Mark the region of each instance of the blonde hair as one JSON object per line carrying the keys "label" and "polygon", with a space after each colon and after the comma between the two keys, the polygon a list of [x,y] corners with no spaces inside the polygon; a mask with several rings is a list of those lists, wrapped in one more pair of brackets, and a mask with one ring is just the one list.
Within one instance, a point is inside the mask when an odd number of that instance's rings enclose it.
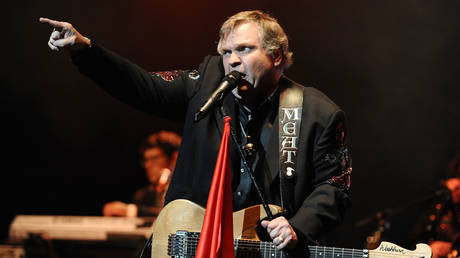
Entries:
{"label": "blonde hair", "polygon": [[218,53],[222,55],[223,54],[222,47],[223,42],[227,37],[238,25],[253,22],[259,27],[259,36],[265,49],[273,59],[276,57],[275,51],[280,50],[282,57],[281,67],[285,70],[293,63],[292,58],[293,53],[289,49],[288,39],[286,34],[275,18],[259,10],[254,10],[252,11],[246,11],[240,12],[228,18],[221,27],[219,35],[220,39],[217,48]]}

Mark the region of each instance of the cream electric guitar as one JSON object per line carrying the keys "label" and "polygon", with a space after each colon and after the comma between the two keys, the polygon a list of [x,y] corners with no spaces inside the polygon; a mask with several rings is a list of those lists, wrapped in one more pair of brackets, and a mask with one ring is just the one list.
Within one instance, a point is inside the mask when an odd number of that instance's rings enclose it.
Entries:
{"label": "cream electric guitar", "polygon": [[[198,242],[205,211],[202,207],[188,200],[179,199],[169,203],[163,209],[156,220],[153,231],[152,248],[152,257],[164,258],[169,257],[194,257]],[[260,241],[256,229],[259,220],[266,217],[265,211],[261,205],[256,205],[233,213],[233,226],[234,237],[235,257],[288,257],[285,253],[276,249],[272,242],[268,242]],[[305,254],[305,257],[324,258],[385,258],[392,257],[431,258],[431,250],[429,246],[425,244],[417,244],[416,250],[412,251],[404,249],[394,244],[387,242],[382,242],[379,247],[373,250],[353,249],[316,246],[308,246],[309,254]],[[280,207],[274,205],[270,205],[270,209],[274,215],[281,211]]]}

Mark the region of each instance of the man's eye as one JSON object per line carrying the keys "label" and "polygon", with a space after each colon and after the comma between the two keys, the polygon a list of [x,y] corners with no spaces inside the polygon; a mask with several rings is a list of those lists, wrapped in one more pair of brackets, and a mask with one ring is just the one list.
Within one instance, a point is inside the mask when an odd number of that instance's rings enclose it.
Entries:
{"label": "man's eye", "polygon": [[223,54],[225,56],[227,56],[231,54],[231,51],[223,51],[222,55]]}
{"label": "man's eye", "polygon": [[239,47],[238,51],[244,53],[246,53],[250,51],[251,49],[252,48],[248,46],[244,46],[240,48]]}

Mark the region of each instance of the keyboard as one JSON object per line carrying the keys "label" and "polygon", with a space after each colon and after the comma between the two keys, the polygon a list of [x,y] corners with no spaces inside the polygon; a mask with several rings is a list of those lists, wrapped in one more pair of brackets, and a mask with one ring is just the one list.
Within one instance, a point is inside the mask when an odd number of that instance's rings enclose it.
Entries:
{"label": "keyboard", "polygon": [[10,240],[16,241],[20,241],[28,238],[32,235],[38,235],[44,239],[57,240],[78,240],[101,241],[124,237],[128,238],[137,237],[149,238],[151,234],[154,220],[153,218],[140,218],[89,216],[70,216],[36,215],[17,215],[10,225],[9,236]]}

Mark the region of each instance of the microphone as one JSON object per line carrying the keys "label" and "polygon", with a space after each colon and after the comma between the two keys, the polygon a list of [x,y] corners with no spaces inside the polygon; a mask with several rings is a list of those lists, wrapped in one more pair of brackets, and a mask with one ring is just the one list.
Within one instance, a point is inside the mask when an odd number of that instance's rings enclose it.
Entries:
{"label": "microphone", "polygon": [[241,79],[241,75],[240,73],[236,71],[232,71],[223,78],[221,83],[217,89],[213,92],[209,98],[202,106],[199,111],[195,113],[194,121],[197,122],[203,118],[207,113],[217,102],[223,98],[223,96],[232,90],[237,86]]}

